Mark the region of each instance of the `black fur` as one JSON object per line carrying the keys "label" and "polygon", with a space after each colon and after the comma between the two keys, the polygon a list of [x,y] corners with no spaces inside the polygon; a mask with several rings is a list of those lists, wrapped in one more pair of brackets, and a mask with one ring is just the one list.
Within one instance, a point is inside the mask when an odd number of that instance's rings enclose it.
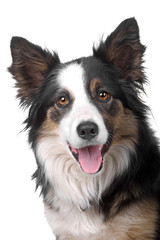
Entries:
{"label": "black fur", "polygon": [[[47,110],[56,103],[58,97],[62,93],[57,80],[57,75],[63,67],[74,62],[82,65],[84,69],[86,78],[85,80],[86,90],[91,96],[89,85],[91,80],[95,78],[101,79],[101,81],[111,95],[122,102],[124,107],[130,110],[134,115],[138,123],[138,143],[135,143],[135,151],[130,153],[130,166],[123,174],[116,176],[109,188],[104,192],[100,202],[97,206],[105,219],[117,214],[123,209],[132,203],[150,198],[155,199],[158,203],[160,209],[160,158],[159,143],[153,131],[150,129],[147,116],[150,109],[145,105],[140,96],[141,92],[144,90],[143,85],[146,81],[142,63],[143,63],[143,57],[146,47],[140,43],[138,26],[136,20],[133,18],[124,21],[118,27],[106,40],[101,42],[98,48],[93,47],[93,56],[88,57],[75,60],[65,64],[60,63],[59,56],[55,53],[51,54],[47,50],[43,50],[39,47],[32,44],[26,40],[21,38],[13,38],[11,45],[13,63],[9,69],[17,81],[16,85],[19,89],[18,96],[22,105],[29,107],[29,114],[26,120],[26,129],[29,129],[29,141],[33,149],[35,149],[39,129],[46,118]],[[42,165],[37,161],[38,167],[33,176],[36,180],[36,187],[41,187],[41,192],[45,198],[51,186],[47,179]],[[58,123],[65,113],[66,109],[63,109],[51,118]],[[155,240],[160,240],[160,225],[157,221],[157,238],[152,238]],[[94,102],[92,96],[89,99],[96,105],[100,112],[104,110],[106,106],[101,105],[101,108]],[[113,203],[119,199],[118,204],[113,211]],[[114,139],[114,131],[111,131],[111,140]],[[96,199],[93,203],[95,205]]]}

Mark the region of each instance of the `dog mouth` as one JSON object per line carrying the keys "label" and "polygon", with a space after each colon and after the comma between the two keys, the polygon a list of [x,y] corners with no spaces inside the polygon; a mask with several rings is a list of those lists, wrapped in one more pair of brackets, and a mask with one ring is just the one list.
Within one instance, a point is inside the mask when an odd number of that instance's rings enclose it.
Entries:
{"label": "dog mouth", "polygon": [[102,169],[103,162],[103,158],[104,154],[108,151],[107,145],[98,145],[88,146],[81,148],[77,149],[72,146],[69,143],[68,145],[70,150],[75,159],[78,161],[83,171],[88,174],[94,174],[98,172]]}

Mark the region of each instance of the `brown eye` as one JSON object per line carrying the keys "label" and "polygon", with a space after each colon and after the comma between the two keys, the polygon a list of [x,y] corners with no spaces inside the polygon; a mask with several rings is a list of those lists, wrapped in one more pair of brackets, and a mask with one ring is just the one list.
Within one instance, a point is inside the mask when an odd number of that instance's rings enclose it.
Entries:
{"label": "brown eye", "polygon": [[105,101],[109,99],[109,95],[106,91],[103,91],[99,92],[99,100],[101,101]]}
{"label": "brown eye", "polygon": [[69,101],[68,100],[66,97],[61,97],[58,101],[58,105],[63,107],[63,106],[67,105]]}

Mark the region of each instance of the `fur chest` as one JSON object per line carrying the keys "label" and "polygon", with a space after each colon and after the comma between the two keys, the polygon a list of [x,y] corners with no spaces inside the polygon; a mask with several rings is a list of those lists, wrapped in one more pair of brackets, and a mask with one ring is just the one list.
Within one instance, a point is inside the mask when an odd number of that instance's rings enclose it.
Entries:
{"label": "fur chest", "polygon": [[105,220],[103,217],[95,207],[91,207],[85,211],[81,209],[70,203],[66,203],[62,201],[57,199],[57,206],[60,207],[56,210],[45,205],[45,213],[49,223],[53,231],[56,235],[58,240],[84,240],[88,239],[97,240],[128,240],[132,239],[139,240],[149,240],[155,238],[156,227],[156,223],[158,219],[157,208],[157,203],[152,199],[145,200],[131,205],[129,207],[112,217]]}

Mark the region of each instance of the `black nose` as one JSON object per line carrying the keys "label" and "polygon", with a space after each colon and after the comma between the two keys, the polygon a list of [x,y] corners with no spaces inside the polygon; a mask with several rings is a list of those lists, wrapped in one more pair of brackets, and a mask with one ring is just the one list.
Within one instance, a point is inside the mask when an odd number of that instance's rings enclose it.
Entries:
{"label": "black nose", "polygon": [[95,123],[88,121],[84,122],[82,122],[77,128],[77,130],[79,137],[86,140],[90,140],[97,136],[98,132],[98,127]]}

